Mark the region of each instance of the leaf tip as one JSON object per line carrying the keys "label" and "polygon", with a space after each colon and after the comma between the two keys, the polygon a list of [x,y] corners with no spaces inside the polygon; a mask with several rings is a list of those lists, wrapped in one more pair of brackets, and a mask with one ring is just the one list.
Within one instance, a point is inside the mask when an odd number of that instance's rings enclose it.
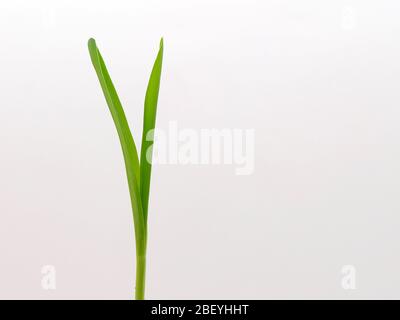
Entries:
{"label": "leaf tip", "polygon": [[90,38],[88,41],[88,47],[90,48],[91,47],[95,47],[96,46],[96,42],[94,38]]}

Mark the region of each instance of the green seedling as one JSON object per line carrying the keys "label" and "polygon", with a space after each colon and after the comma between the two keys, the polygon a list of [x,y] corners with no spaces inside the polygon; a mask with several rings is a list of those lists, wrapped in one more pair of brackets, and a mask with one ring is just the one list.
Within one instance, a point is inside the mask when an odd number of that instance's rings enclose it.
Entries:
{"label": "green seedling", "polygon": [[161,39],[158,53],[149,80],[145,97],[143,127],[140,158],[139,162],[138,152],[127,121],[123,108],[99,50],[94,39],[90,39],[88,42],[90,57],[98,78],[117,131],[122,149],[124,159],[133,214],[136,249],[136,276],[135,299],[142,300],[145,296],[145,282],[147,239],[147,222],[150,184],[151,174],[152,140],[148,139],[155,127],[157,106],[163,55],[163,39]]}

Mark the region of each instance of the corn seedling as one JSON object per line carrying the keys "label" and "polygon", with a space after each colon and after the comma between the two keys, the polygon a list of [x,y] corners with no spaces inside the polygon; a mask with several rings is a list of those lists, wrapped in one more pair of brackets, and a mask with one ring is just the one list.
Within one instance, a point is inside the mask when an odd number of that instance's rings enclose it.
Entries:
{"label": "corn seedling", "polygon": [[162,65],[163,51],[163,39],[161,39],[159,51],[152,70],[145,95],[143,128],[140,157],[140,163],[136,146],[129,127],[123,108],[99,50],[94,39],[88,40],[88,46],[91,59],[116,128],[122,149],[124,159],[133,214],[134,227],[136,247],[136,277],[135,298],[140,300],[144,299],[145,293],[145,280],[146,260],[147,238],[147,223],[149,196],[151,173],[152,141],[147,139],[155,127],[157,106]]}

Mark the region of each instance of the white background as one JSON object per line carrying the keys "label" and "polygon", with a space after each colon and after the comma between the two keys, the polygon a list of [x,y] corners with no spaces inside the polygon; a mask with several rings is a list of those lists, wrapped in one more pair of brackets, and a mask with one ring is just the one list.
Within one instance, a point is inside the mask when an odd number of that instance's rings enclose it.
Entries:
{"label": "white background", "polygon": [[[399,232],[400,152],[400,57],[400,3],[396,1],[312,1],[210,1],[165,0],[153,1],[32,1],[0,0],[0,298],[32,298],[45,299],[76,298],[133,298],[135,257],[132,217],[122,155],[113,123],[103,97],[87,51],[87,38],[95,37],[123,103],[136,140],[140,138],[145,89],[160,37],[164,36],[164,64],[159,103],[157,125],[166,129],[170,120],[177,120],[180,128],[239,128],[256,130],[255,171],[251,176],[235,176],[233,166],[162,165],[154,168],[150,201],[147,288],[147,297],[156,299],[273,298],[400,298],[400,236]],[[49,264],[56,266],[57,290],[43,290],[41,268]],[[356,267],[356,290],[344,290],[341,285],[343,265]]]}

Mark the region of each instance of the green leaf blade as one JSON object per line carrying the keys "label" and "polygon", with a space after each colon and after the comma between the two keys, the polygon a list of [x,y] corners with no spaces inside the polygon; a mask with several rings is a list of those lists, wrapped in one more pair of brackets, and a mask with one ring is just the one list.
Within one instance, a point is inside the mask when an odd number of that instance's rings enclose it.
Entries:
{"label": "green leaf blade", "polygon": [[163,58],[163,39],[161,38],[159,50],[152,69],[146,92],[144,107],[144,114],[142,138],[140,161],[140,191],[142,199],[143,210],[145,222],[147,225],[148,208],[150,187],[150,183],[152,166],[151,162],[152,158],[152,149],[153,141],[148,137],[153,131],[155,127],[158,100]]}
{"label": "green leaf blade", "polygon": [[118,96],[102,57],[93,38],[88,41],[88,47],[92,63],[97,75],[108,106],[115,124],[119,138],[123,153],[131,200],[134,222],[137,254],[143,254],[146,250],[146,228],[140,192],[140,169],[138,156],[136,146],[127,122],[125,114]]}

